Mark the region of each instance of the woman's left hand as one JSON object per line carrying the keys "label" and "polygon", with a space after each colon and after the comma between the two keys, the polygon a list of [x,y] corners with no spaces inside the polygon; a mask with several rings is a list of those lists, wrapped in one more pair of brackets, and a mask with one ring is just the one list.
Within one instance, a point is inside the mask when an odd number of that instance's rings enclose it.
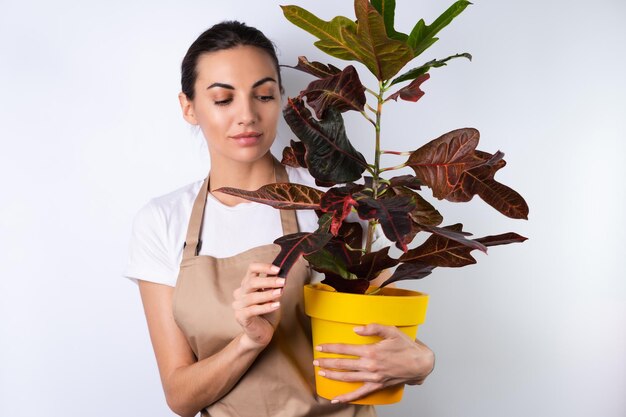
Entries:
{"label": "woman's left hand", "polygon": [[334,398],[331,402],[348,402],[356,400],[377,390],[399,384],[421,384],[432,371],[434,366],[434,353],[424,344],[418,340],[413,340],[393,326],[388,326],[376,324],[355,328],[355,332],[362,336],[377,336],[383,339],[373,344],[358,345],[348,344],[323,344],[315,348],[325,353],[331,353],[355,356],[355,359],[344,359],[318,358],[313,364],[320,367],[319,374],[324,377],[335,380],[350,382],[365,382],[362,386],[354,391]]}

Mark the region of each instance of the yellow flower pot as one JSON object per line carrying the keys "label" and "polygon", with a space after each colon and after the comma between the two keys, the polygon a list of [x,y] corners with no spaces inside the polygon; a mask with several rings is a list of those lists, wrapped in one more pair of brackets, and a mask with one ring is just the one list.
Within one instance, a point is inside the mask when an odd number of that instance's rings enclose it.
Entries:
{"label": "yellow flower pot", "polygon": [[[395,288],[383,288],[375,295],[365,295],[336,292],[333,288],[323,284],[312,284],[304,286],[305,313],[311,317],[313,346],[329,343],[368,344],[378,342],[380,337],[356,335],[353,327],[376,323],[386,325],[393,325],[413,339],[417,336],[417,325],[424,323],[428,301],[428,295],[413,291]],[[316,389],[319,396],[330,399],[342,394],[356,390],[363,383],[335,381],[318,375],[319,368],[315,367]],[[404,385],[394,387],[390,387],[371,394],[352,403],[375,405],[398,403],[402,397]],[[314,350],[314,358],[348,358],[352,356],[325,353]]]}

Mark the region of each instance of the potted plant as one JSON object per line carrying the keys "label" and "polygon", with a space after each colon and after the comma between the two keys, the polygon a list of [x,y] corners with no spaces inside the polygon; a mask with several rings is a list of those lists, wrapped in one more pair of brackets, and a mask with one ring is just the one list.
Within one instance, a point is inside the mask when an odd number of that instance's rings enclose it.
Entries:
{"label": "potted plant", "polygon": [[[283,152],[282,164],[306,168],[325,191],[299,184],[278,183],[266,185],[254,192],[222,187],[219,191],[283,209],[314,209],[319,215],[319,230],[288,235],[275,240],[282,249],[273,264],[281,267],[280,275],[285,277],[299,256],[305,256],[311,268],[324,274],[322,284],[305,287],[305,309],[312,317],[314,344],[338,341],[340,330],[350,335],[347,343],[371,343],[369,339],[354,335],[353,325],[374,322],[396,325],[413,338],[425,315],[427,296],[417,292],[385,287],[397,281],[424,278],[437,267],[462,267],[476,262],[471,253],[474,249],[486,252],[487,247],[525,241],[525,237],[512,232],[473,239],[460,223],[442,226],[443,217],[421,194],[424,188],[431,188],[433,197],[454,202],[467,202],[477,195],[499,212],[511,218],[527,219],[528,205],[518,193],[494,179],[495,173],[506,165],[501,151],[490,153],[476,149],[480,133],[474,128],[455,129],[421,146],[408,142],[413,151],[405,152],[386,150],[381,145],[382,132],[381,117],[384,105],[399,99],[416,103],[424,94],[420,87],[430,77],[429,71],[459,57],[472,58],[467,52],[429,61],[398,74],[410,62],[437,41],[436,35],[471,3],[464,0],[456,1],[431,24],[419,20],[408,35],[394,30],[395,0],[354,0],[356,21],[340,15],[327,22],[297,6],[281,6],[287,19],[318,38],[317,47],[335,58],[360,62],[378,79],[378,87],[371,89],[363,85],[354,66],[350,65],[342,69],[332,65],[309,61],[301,55],[295,68],[316,77],[297,97],[289,98],[284,111],[284,118],[299,141],[293,141]],[[350,144],[341,113],[357,110],[372,127],[375,150],[373,162],[369,162]],[[318,394],[328,398],[354,389],[353,384],[326,380],[316,376]],[[357,403],[375,404],[396,402],[401,399],[402,389],[392,388],[365,398]],[[375,227],[381,227],[384,234],[403,254],[397,258],[390,256],[388,247],[372,252]],[[347,320],[348,324],[334,324],[326,337],[317,328],[334,307]],[[381,167],[380,157],[384,154],[398,155],[405,162],[393,167]],[[394,267],[396,271],[378,288],[368,284],[384,270]],[[369,223],[364,237],[361,224],[347,222],[346,218],[352,210]],[[415,174],[392,176],[392,171],[409,166]],[[418,235],[430,235],[416,247],[409,246]],[[400,322],[389,322],[394,312]],[[340,321],[333,316],[332,323]]]}

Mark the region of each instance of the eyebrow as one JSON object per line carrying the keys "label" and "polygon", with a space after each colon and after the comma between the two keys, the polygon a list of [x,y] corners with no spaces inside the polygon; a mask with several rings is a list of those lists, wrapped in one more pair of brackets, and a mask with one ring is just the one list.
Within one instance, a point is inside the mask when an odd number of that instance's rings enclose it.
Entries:
{"label": "eyebrow", "polygon": [[[207,90],[212,88],[219,87],[227,89],[234,90],[235,88],[231,85],[223,83],[216,82],[207,87]],[[252,88],[255,88],[269,81],[276,83],[276,80],[271,77],[266,77],[256,82],[252,85]]]}

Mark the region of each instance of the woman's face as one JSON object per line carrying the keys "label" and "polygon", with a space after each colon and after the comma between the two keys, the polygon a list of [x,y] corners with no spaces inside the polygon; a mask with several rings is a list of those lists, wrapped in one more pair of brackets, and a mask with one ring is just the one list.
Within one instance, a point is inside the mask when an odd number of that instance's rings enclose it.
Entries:
{"label": "woman's face", "polygon": [[281,110],[281,99],[277,73],[273,62],[269,55],[261,49],[250,46],[239,46],[235,48],[202,54],[198,59],[194,101],[188,101],[182,92],[180,98],[184,117],[189,122],[200,127],[207,142],[213,161],[228,159],[240,162],[253,162],[264,156],[269,150],[275,138],[278,120]]}

